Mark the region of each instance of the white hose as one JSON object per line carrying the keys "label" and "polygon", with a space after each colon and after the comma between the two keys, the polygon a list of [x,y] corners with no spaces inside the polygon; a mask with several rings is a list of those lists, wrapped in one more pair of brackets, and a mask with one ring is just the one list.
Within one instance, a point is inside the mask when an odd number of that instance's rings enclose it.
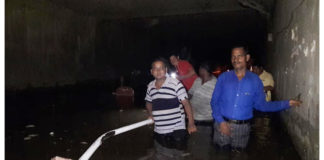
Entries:
{"label": "white hose", "polygon": [[108,136],[108,138],[112,136],[113,136],[129,131],[146,125],[154,123],[152,119],[148,119],[140,122],[139,122],[126,126],[113,130],[107,132],[103,134],[99,137],[96,140],[79,159],[80,160],[88,160],[97,149],[102,143],[103,138],[104,136]]}

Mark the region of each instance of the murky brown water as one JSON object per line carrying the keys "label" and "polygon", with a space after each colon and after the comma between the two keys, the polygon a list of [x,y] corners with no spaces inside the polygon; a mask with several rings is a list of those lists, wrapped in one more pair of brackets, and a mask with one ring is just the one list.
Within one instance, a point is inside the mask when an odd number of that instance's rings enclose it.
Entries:
{"label": "murky brown water", "polygon": [[[7,160],[47,160],[56,155],[78,159],[97,137],[109,130],[147,119],[144,107],[140,107],[120,112],[118,108],[112,107],[114,103],[99,103],[103,105],[100,108],[98,102],[102,99],[114,100],[108,95],[102,95],[103,92],[95,92],[99,95],[86,94],[77,96],[56,94],[54,99],[49,99],[54,95],[49,95],[39,94],[32,96],[28,94],[24,96],[12,96],[6,97],[6,105],[5,156]],[[225,160],[243,159],[256,160],[296,160],[300,159],[292,144],[289,136],[284,132],[276,115],[261,115],[256,117],[252,127],[251,139],[246,152],[240,153],[219,151],[214,148],[211,143],[206,143],[202,147],[206,148],[206,152],[200,153],[188,150],[191,154],[184,159],[198,160],[202,159]],[[150,156],[153,152],[152,126],[147,126],[113,137],[104,143],[95,153],[91,159],[100,160],[108,159],[115,160],[119,160],[138,159],[143,160]],[[192,136],[196,139],[208,142],[211,137],[201,136],[199,132]],[[189,148],[199,147],[201,146],[190,147],[196,145],[189,141]],[[85,97],[90,101],[85,101]]]}

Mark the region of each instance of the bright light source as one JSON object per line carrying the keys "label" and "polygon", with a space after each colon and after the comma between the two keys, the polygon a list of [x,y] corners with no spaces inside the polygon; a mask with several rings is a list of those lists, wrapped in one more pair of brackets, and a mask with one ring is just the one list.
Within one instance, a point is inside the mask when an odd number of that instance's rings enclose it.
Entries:
{"label": "bright light source", "polygon": [[177,76],[175,72],[172,72],[171,75],[172,78],[176,78]]}

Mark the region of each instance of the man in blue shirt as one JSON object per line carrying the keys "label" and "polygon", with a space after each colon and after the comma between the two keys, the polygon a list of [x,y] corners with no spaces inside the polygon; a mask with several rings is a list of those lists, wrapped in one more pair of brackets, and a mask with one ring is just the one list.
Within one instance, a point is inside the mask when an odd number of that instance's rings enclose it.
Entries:
{"label": "man in blue shirt", "polygon": [[243,149],[247,146],[250,130],[250,121],[253,116],[253,108],[254,108],[260,111],[269,112],[274,112],[290,108],[292,106],[299,106],[302,102],[294,100],[266,102],[262,82],[257,75],[247,70],[247,62],[250,58],[250,54],[247,54],[246,49],[242,46],[237,46],[232,49],[231,60],[234,70],[221,74],[218,79],[211,100],[211,104],[213,112],[212,115],[215,120],[214,129],[214,137],[213,141],[221,148],[226,148]]}

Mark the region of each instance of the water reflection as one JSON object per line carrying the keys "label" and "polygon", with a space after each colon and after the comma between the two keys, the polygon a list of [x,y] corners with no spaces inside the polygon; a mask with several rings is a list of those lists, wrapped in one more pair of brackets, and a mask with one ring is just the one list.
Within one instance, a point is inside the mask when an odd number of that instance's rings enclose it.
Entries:
{"label": "water reflection", "polygon": [[[49,159],[56,155],[74,159],[78,159],[98,136],[107,131],[113,129],[147,119],[146,118],[146,111],[142,108],[126,110],[120,112],[118,108],[109,110],[105,109],[94,109],[84,110],[77,113],[56,112],[54,116],[50,111],[46,112],[41,116],[30,119],[24,124],[13,127],[6,127],[6,159],[11,160],[31,159],[36,160],[40,160]],[[282,129],[279,122],[275,117],[264,115],[260,115],[255,118],[253,125],[249,144],[245,152],[241,152],[216,150],[211,141],[211,130],[204,128],[198,128],[198,132],[192,135],[188,142],[188,150],[183,155],[182,159],[197,160],[242,160],[246,159],[253,160],[269,160],[278,159],[283,160],[300,159],[291,142],[289,137]],[[156,159],[156,154],[153,139],[153,126],[149,125],[111,138],[96,151],[91,159],[98,160],[110,159],[123,160],[151,160]]]}

